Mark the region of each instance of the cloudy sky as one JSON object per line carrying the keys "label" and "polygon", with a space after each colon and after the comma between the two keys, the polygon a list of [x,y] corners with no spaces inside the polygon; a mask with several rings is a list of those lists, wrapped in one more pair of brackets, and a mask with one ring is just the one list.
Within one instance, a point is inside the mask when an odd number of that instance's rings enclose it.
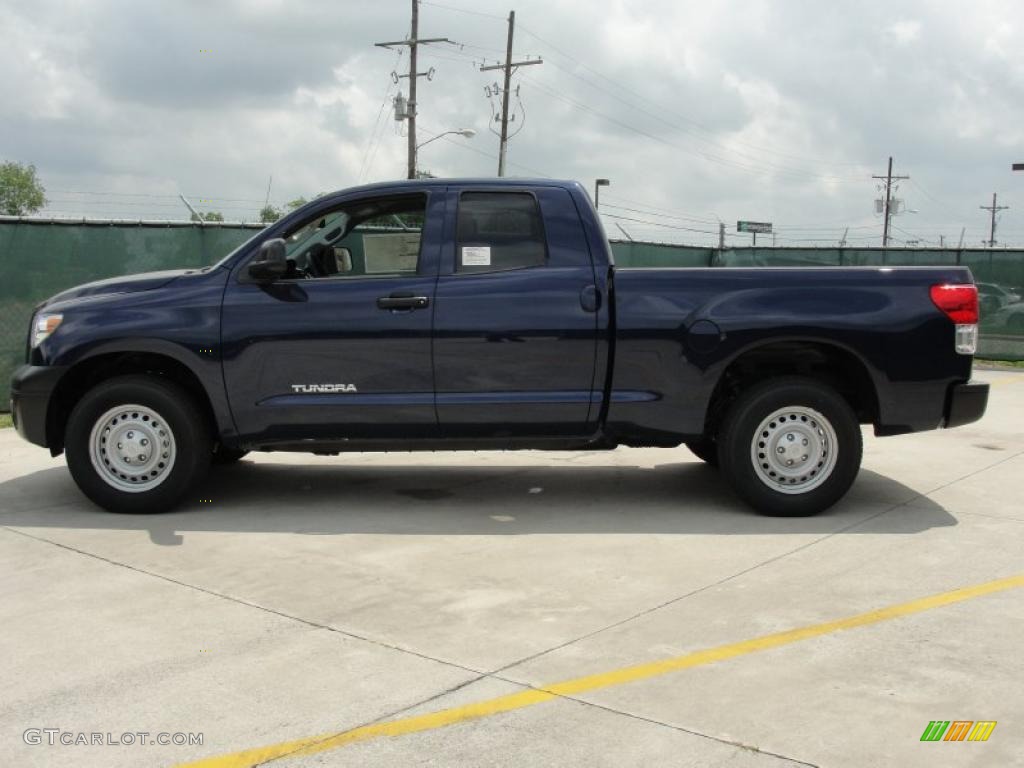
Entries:
{"label": "cloudy sky", "polygon": [[[1024,7],[1018,0],[924,1],[835,3],[789,0],[644,1],[517,0],[516,57],[543,57],[544,63],[517,72],[516,134],[508,149],[511,175],[612,179],[601,200],[611,236],[621,224],[635,239],[703,243],[717,239],[718,220],[728,224],[732,244],[749,240],[732,234],[737,218],[775,222],[780,244],[836,242],[848,226],[850,244],[880,244],[881,218],[873,213],[877,175],[893,154],[907,211],[894,219],[894,237],[937,244],[940,237],[976,245],[987,236],[987,205],[994,191],[1009,209],[1000,215],[999,242],[1024,245],[1024,173],[1011,173],[1010,163],[1024,160]],[[347,186],[405,176],[405,142],[391,113],[393,70],[407,71],[407,57],[372,45],[409,34],[409,0],[78,0],[0,1],[0,159],[35,163],[48,192],[47,214],[123,218],[186,218],[178,193],[233,220],[254,220],[268,190],[275,203]],[[421,149],[420,167],[440,176],[495,175],[498,138],[490,131],[492,108],[484,90],[500,73],[478,71],[503,56],[510,0],[422,0],[420,36],[452,39],[421,50],[421,69],[434,68],[434,77],[420,85],[420,141],[450,129],[474,128],[475,138],[445,137]]]}

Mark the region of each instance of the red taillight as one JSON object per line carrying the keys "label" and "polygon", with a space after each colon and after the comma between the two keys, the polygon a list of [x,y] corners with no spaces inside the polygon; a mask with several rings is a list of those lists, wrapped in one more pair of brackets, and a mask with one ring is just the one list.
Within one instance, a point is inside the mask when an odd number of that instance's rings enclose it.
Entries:
{"label": "red taillight", "polygon": [[943,284],[930,286],[930,295],[934,304],[941,310],[956,324],[976,324],[979,319],[978,296],[976,287],[972,285]]}

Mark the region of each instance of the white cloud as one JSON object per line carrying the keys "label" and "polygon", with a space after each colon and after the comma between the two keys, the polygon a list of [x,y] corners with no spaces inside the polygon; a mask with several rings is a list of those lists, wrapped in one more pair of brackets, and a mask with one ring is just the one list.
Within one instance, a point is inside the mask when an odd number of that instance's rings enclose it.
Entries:
{"label": "white cloud", "polygon": [[886,30],[890,39],[899,44],[904,45],[915,42],[920,38],[921,28],[921,22],[916,20],[902,20],[894,23]]}
{"label": "white cloud", "polygon": [[[543,55],[545,64],[523,68],[516,76],[526,117],[508,152],[514,174],[613,180],[602,201],[648,212],[620,214],[687,229],[623,222],[636,237],[714,242],[718,219],[767,218],[789,226],[791,235],[837,240],[846,224],[870,228],[850,231],[876,243],[880,226],[870,212],[874,181],[891,153],[898,172],[914,178],[902,191],[919,214],[900,225],[928,241],[968,225],[968,239],[980,240],[986,222],[978,207],[994,189],[1009,206],[1000,230],[1024,243],[1024,176],[1010,174],[1009,163],[1024,159],[1024,47],[1015,44],[1024,30],[1024,7],[1012,0],[976,0],[967,14],[957,1],[904,0],[894,23],[891,3],[826,4],[797,0],[646,1],[517,0],[516,53]],[[406,143],[389,111],[395,53],[372,47],[376,41],[402,39],[408,32],[408,2],[391,0],[370,4],[329,0],[235,2],[98,0],[87,3],[0,0],[0,146],[6,158],[35,163],[49,189],[118,195],[50,193],[54,213],[181,216],[178,190],[215,202],[229,218],[255,216],[272,174],[277,202],[358,183],[404,176]],[[492,175],[498,150],[483,89],[498,73],[479,73],[479,59],[503,56],[508,4],[497,0],[444,0],[472,14],[423,3],[420,34],[451,38],[467,46],[434,45],[422,50],[421,68],[436,68],[433,81],[420,80],[420,140],[452,128],[473,127],[476,138],[447,137],[422,148],[419,164],[439,175]]]}

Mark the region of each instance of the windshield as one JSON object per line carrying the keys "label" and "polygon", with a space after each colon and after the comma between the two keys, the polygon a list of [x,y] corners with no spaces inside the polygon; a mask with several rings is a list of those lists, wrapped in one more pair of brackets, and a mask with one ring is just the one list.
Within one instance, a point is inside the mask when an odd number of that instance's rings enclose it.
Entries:
{"label": "windshield", "polygon": [[[319,242],[330,242],[336,239],[344,232],[349,216],[343,211],[335,211],[309,222],[285,238],[286,244],[286,251],[289,258],[293,258],[307,250],[310,245]],[[211,270],[223,266],[237,254],[246,248],[256,239],[262,236],[265,230],[256,230],[254,235],[246,240],[213,265],[204,269]]]}
{"label": "windshield", "polygon": [[344,210],[337,210],[317,218],[303,226],[285,238],[286,244],[286,251],[289,258],[295,258],[297,254],[307,251],[310,246],[316,243],[328,243],[334,241],[345,231],[349,216]]}

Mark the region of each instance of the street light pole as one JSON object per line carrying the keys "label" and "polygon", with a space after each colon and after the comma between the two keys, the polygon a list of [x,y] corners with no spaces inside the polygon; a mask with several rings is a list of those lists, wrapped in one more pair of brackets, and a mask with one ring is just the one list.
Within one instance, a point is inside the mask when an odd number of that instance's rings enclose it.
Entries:
{"label": "street light pole", "polygon": [[472,138],[476,133],[475,129],[467,128],[445,131],[427,140],[414,146],[413,150],[414,166],[418,156],[418,150],[422,147],[436,140],[448,135],[460,135],[466,138]]}
{"label": "street light pole", "polygon": [[599,209],[599,191],[601,186],[610,186],[610,180],[606,178],[599,178],[595,180],[594,193],[595,210]]}

